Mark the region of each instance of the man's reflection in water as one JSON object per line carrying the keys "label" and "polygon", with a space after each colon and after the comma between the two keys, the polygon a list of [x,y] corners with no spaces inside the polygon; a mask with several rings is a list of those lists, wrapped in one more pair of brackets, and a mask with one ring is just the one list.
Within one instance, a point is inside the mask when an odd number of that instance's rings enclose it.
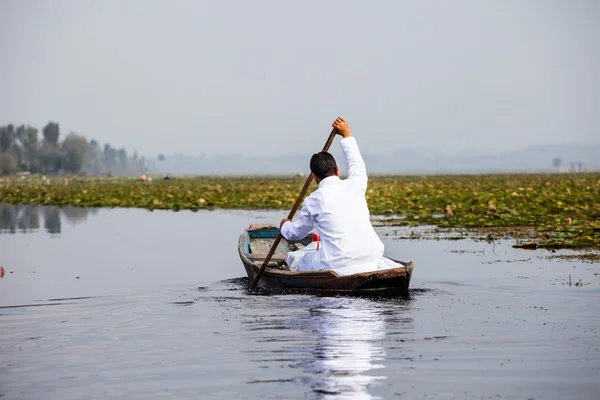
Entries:
{"label": "man's reflection in water", "polygon": [[[386,359],[385,341],[392,339],[386,337],[391,327],[386,325],[386,320],[392,320],[393,330],[400,328],[400,333],[412,332],[412,328],[401,325],[412,324],[412,319],[406,307],[408,302],[402,303],[390,299],[389,308],[386,303],[357,298],[322,298],[323,304],[310,309],[308,318],[295,319],[293,328],[304,332],[311,336],[316,336],[314,348],[310,357],[296,365],[312,375],[306,383],[310,385],[315,398],[372,399],[369,389],[375,382],[387,379],[382,361]],[[390,313],[390,307],[398,307],[398,313],[404,314],[399,320],[396,313]]]}
{"label": "man's reflection in water", "polygon": [[386,379],[384,374],[364,374],[369,371],[384,367],[377,362],[385,358],[385,352],[380,342],[385,334],[385,324],[383,318],[378,312],[371,308],[361,309],[351,308],[349,309],[319,309],[311,311],[311,319],[319,325],[319,343],[314,352],[315,359],[311,364],[312,372],[323,377],[314,381],[313,392],[326,394],[345,394],[354,398],[370,398],[367,390],[371,383],[378,379]]}

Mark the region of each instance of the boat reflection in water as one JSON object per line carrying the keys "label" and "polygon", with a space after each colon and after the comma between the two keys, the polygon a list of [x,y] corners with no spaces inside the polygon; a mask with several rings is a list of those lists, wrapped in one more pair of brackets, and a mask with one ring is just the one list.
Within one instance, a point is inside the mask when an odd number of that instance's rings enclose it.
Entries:
{"label": "boat reflection in water", "polygon": [[4,204],[0,204],[0,233],[7,233],[11,234],[22,233],[32,233],[38,231],[41,227],[43,220],[43,226],[47,233],[54,235],[60,234],[63,221],[68,222],[73,225],[86,220],[89,215],[98,213],[98,209],[92,208],[66,207],[62,208],[45,206],[8,205]]}
{"label": "boat reflection in water", "polygon": [[[413,335],[413,322],[410,313],[410,300],[394,299],[377,299],[351,296],[327,297],[316,297],[293,296],[296,300],[292,309],[287,305],[278,304],[281,298],[275,301],[272,310],[282,306],[279,318],[262,318],[262,329],[256,341],[272,344],[268,349],[261,343],[262,353],[271,353],[278,358],[269,360],[259,360],[265,362],[281,360],[282,353],[286,353],[286,365],[297,371],[293,373],[292,382],[309,387],[312,394],[310,398],[372,399],[371,390],[391,377],[386,375],[385,362],[389,356],[385,350],[391,340],[398,340],[399,346],[392,347],[394,352],[402,352],[404,357],[413,352],[410,348],[402,348],[408,341],[405,335]],[[273,333],[274,325],[279,325],[277,338],[270,335],[268,325]],[[286,312],[294,316],[287,320],[282,314]]]}

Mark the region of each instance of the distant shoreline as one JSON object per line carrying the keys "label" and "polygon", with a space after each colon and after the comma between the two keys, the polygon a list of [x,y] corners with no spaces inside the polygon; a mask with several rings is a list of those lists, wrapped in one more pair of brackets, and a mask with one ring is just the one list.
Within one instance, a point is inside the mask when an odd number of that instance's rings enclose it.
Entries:
{"label": "distant shoreline", "polygon": [[[372,216],[390,216],[384,224],[395,226],[437,226],[442,228],[501,229],[522,232],[525,239],[535,239],[538,247],[553,248],[587,248],[600,249],[600,173],[554,174],[449,175],[439,176],[370,176],[367,199]],[[230,176],[209,176],[175,177],[165,180],[163,176],[150,176],[151,180],[143,181],[138,177],[30,176],[0,178],[0,203],[83,207],[114,207],[197,211],[209,209],[290,210],[304,183],[306,177]],[[317,187],[313,181],[309,193]]]}

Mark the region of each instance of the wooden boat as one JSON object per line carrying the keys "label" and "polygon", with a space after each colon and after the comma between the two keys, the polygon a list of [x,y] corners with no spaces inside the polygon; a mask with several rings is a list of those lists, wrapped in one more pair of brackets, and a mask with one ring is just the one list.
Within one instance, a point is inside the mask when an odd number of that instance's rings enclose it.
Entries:
{"label": "wooden boat", "polygon": [[[263,274],[258,285],[263,288],[276,289],[296,289],[319,290],[348,291],[367,291],[380,290],[397,292],[399,294],[407,294],[413,269],[413,262],[408,262],[392,260],[398,264],[398,268],[393,268],[342,276],[331,270],[296,272],[290,270],[285,261],[288,252],[297,250],[309,244],[312,240],[310,235],[300,241],[290,242],[283,237]],[[238,246],[239,254],[249,279],[253,281],[260,269],[271,247],[279,233],[279,229],[275,226],[259,225],[252,225],[240,235]]]}

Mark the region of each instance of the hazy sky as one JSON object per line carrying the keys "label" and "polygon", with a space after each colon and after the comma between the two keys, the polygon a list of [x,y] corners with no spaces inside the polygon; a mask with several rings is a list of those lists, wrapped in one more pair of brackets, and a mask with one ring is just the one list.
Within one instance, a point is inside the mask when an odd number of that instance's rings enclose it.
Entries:
{"label": "hazy sky", "polygon": [[154,157],[159,152],[192,154],[254,154],[315,152],[321,148],[338,114],[347,117],[365,153],[417,147],[439,148],[449,152],[471,149],[507,150],[534,144],[579,143],[600,143],[600,1],[509,0],[407,1],[284,1],[87,0],[83,1],[0,0],[0,123],[28,123],[41,128],[48,120],[59,121],[63,135],[72,131]]}

